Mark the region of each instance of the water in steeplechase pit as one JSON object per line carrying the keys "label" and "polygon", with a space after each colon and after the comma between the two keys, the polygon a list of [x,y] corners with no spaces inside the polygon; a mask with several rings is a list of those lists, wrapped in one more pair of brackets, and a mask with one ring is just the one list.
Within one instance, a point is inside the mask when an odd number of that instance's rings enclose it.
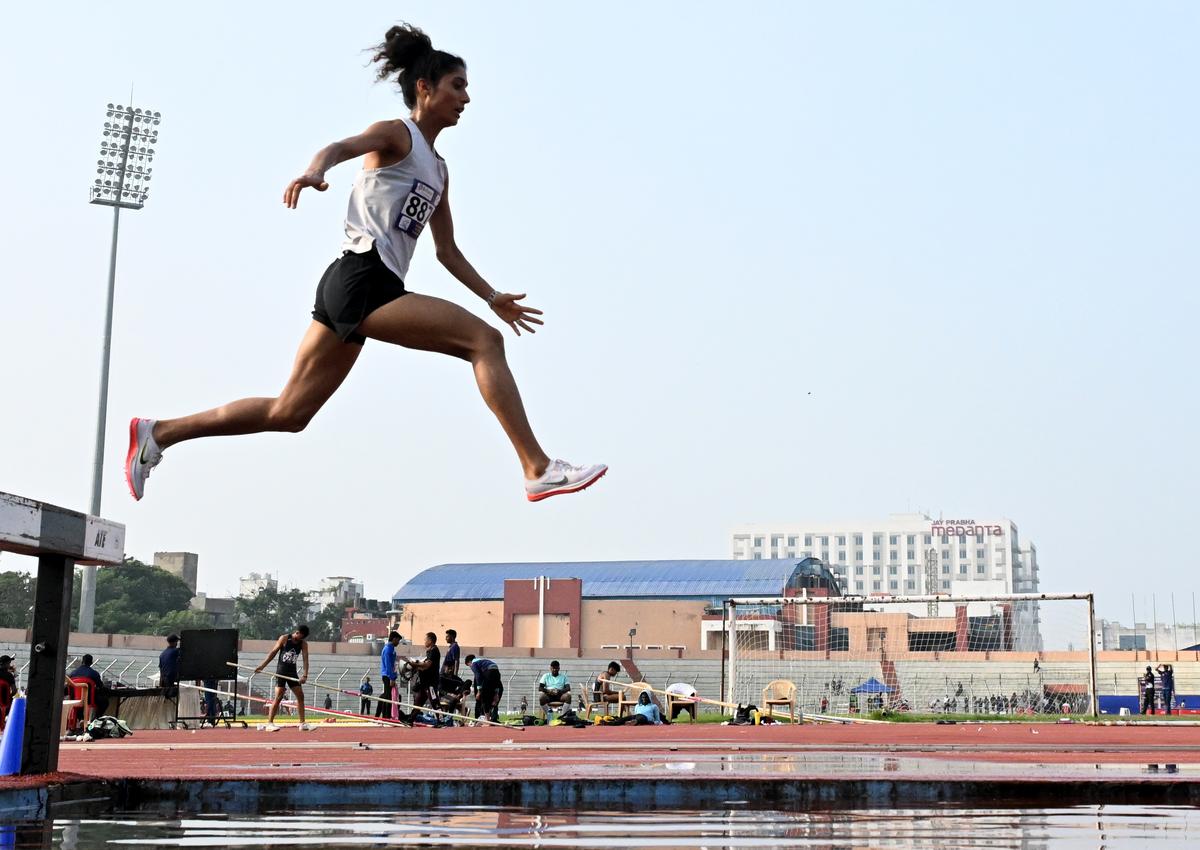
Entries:
{"label": "water in steeplechase pit", "polygon": [[748,809],[742,801],[730,800],[723,807],[704,810],[660,810],[645,812],[455,807],[402,811],[327,810],[271,813],[251,816],[121,813],[100,818],[68,819],[0,825],[0,848],[61,848],[68,850],[129,847],[264,848],[411,847],[666,848],[733,848],[782,847],[840,849],[1003,848],[1066,850],[1070,848],[1193,848],[1200,845],[1200,810],[1188,807],[1150,806],[1084,806],[1061,808],[961,808],[823,810],[806,812]]}

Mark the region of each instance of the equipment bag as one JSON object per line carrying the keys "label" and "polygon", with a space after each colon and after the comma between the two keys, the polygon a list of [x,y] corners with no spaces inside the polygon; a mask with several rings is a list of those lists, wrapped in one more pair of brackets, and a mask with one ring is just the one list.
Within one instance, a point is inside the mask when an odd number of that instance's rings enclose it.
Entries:
{"label": "equipment bag", "polygon": [[87,726],[85,730],[88,735],[96,740],[108,738],[121,738],[134,735],[132,731],[126,723],[118,718],[106,715],[93,719]]}

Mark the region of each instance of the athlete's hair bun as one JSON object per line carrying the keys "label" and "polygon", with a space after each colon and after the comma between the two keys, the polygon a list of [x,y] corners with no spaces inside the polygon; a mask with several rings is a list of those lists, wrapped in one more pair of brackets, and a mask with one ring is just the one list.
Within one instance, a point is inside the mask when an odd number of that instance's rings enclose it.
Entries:
{"label": "athlete's hair bun", "polygon": [[432,41],[428,35],[418,28],[408,24],[401,24],[390,27],[382,43],[377,47],[373,61],[383,63],[378,73],[379,79],[384,79],[393,74],[412,67],[421,58],[433,51]]}
{"label": "athlete's hair bun", "polygon": [[383,42],[374,47],[372,61],[381,64],[377,76],[380,81],[396,74],[406,103],[412,109],[416,104],[416,84],[419,79],[425,79],[434,86],[447,71],[466,66],[461,58],[434,48],[430,37],[420,29],[406,22],[390,27]]}

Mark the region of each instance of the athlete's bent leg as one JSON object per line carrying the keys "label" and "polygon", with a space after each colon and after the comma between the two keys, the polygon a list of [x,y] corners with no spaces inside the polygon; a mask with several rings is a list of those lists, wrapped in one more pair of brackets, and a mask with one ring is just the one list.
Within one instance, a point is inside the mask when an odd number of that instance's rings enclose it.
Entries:
{"label": "athlete's bent leg", "polygon": [[201,437],[257,433],[267,431],[301,431],[341,384],[359,355],[362,346],[343,342],[329,329],[314,321],[302,340],[288,381],[280,395],[273,398],[247,398],[201,413],[176,419],[158,421],[134,418],[130,424],[130,439],[125,468],[126,478],[131,493],[135,499],[142,499],[146,479],[153,468],[160,462],[163,449],[176,443]]}
{"label": "athlete's bent leg", "polygon": [[411,293],[375,310],[359,325],[358,332],[370,338],[414,349],[448,354],[471,362],[482,398],[497,418],[516,451],[526,478],[538,478],[551,462],[536,440],[526,414],[520,394],[505,357],[503,337],[499,331],[462,307],[439,298]]}
{"label": "athlete's bent leg", "polygon": [[161,449],[183,441],[204,437],[249,434],[270,431],[300,432],[343,382],[357,359],[362,346],[343,342],[332,330],[313,320],[301,342],[287,383],[277,397],[246,398],[200,413],[176,419],[158,421],[153,430],[153,437]]}

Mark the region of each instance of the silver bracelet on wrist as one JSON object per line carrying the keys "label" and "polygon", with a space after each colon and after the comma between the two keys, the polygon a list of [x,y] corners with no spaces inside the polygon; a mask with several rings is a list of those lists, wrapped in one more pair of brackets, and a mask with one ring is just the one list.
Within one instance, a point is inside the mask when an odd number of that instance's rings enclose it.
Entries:
{"label": "silver bracelet on wrist", "polygon": [[498,290],[493,289],[489,296],[487,297],[486,301],[489,307],[494,306],[495,299],[497,298],[500,293]]}

